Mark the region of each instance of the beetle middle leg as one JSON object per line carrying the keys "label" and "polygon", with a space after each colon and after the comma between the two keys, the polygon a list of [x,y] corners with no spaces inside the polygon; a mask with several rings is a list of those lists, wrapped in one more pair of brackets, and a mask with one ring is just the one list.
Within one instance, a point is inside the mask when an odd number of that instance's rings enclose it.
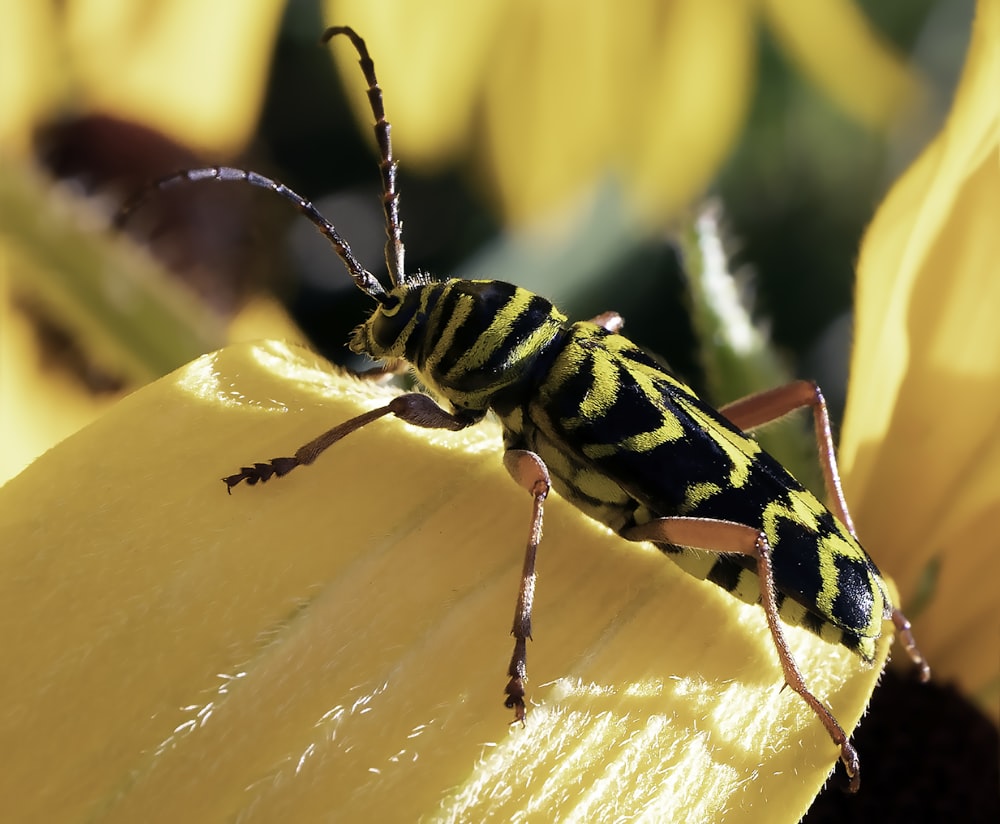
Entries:
{"label": "beetle middle leg", "polygon": [[758,529],[730,521],[682,517],[665,517],[625,530],[623,535],[626,539],[693,547],[717,553],[741,553],[755,558],[765,616],[787,685],[802,698],[817,716],[833,741],[840,748],[840,756],[849,780],[848,791],[856,792],[860,782],[860,765],[857,753],[844,730],[826,705],[810,691],[787,643],[780,617],[774,578],[771,549],[765,534]]}
{"label": "beetle middle leg", "polygon": [[515,710],[515,721],[523,722],[525,717],[526,643],[531,637],[531,617],[535,587],[535,563],[538,545],[541,539],[544,503],[551,487],[549,472],[541,458],[533,452],[520,449],[511,449],[504,453],[504,465],[517,484],[529,492],[533,499],[532,515],[515,612],[511,632],[515,639],[514,649],[508,669],[510,680],[505,689],[505,706]]}

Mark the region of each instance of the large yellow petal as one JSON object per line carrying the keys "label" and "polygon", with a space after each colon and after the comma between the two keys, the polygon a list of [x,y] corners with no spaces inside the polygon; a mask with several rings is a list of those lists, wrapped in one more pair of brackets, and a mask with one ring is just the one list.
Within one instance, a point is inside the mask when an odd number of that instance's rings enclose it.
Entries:
{"label": "large yellow petal", "polygon": [[[465,433],[428,433],[385,419],[337,444],[314,465],[258,488],[237,487],[229,498],[218,479],[250,461],[287,453],[316,432],[385,401],[385,391],[335,374],[300,350],[270,344],[236,346],[203,358],[132,395],[0,489],[0,614],[6,676],[0,680],[0,746],[13,757],[0,774],[0,792],[11,820],[79,821],[280,820],[511,820],[535,814],[547,820],[798,821],[838,756],[815,716],[782,683],[762,612],[684,574],[651,548],[627,544],[554,497],[549,500],[529,658],[531,707],[525,727],[512,726],[500,699],[511,642],[507,634],[528,526],[529,499],[501,470],[497,428],[483,425]],[[791,629],[790,640],[805,675],[849,730],[857,720],[878,676],[847,651]]]}
{"label": "large yellow petal", "polygon": [[[928,610],[919,621],[919,637],[938,676],[956,680],[973,696],[997,685],[1000,627],[995,616],[996,586],[1000,565],[994,535],[1000,504],[1000,280],[997,275],[1000,246],[1000,96],[996,93],[1000,67],[1000,8],[994,1],[979,4],[969,57],[953,109],[943,131],[893,189],[880,208],[865,239],[859,264],[856,329],[850,395],[841,445],[846,488],[863,538],[910,596],[930,559],[941,558],[940,578]],[[995,694],[985,706],[998,718]]]}

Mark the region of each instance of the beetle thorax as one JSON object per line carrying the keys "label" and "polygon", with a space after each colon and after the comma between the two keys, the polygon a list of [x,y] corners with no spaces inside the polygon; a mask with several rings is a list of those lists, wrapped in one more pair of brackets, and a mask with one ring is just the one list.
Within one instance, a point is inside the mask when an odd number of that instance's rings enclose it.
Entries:
{"label": "beetle thorax", "polygon": [[516,385],[529,377],[535,365],[559,335],[567,319],[548,301],[522,288],[501,281],[472,281],[453,279],[441,282],[425,282],[396,287],[352,337],[351,349],[381,359],[404,359],[411,364],[424,384],[435,394],[449,401],[456,408],[477,411],[488,409],[496,395],[516,389]]}

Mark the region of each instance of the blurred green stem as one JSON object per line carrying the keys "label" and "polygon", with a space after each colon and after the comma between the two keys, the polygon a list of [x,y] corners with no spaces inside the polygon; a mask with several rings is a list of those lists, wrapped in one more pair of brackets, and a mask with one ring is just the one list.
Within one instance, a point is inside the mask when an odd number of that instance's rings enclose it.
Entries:
{"label": "blurred green stem", "polygon": [[[681,233],[680,246],[689,288],[692,322],[700,349],[700,355],[711,402],[720,405],[745,396],[790,382],[794,377],[773,347],[764,327],[753,319],[749,288],[730,273],[728,257],[720,229],[720,205],[711,203],[702,207]],[[825,499],[817,458],[817,444],[805,416],[798,415],[768,426],[757,434],[762,445],[808,487]]]}
{"label": "blurred green stem", "polygon": [[143,384],[168,372],[225,342],[222,322],[153,261],[125,239],[114,236],[105,217],[83,198],[79,198],[49,180],[42,172],[17,162],[5,162],[0,181],[0,232],[12,253],[11,283],[15,293],[43,306],[61,326],[73,334],[93,360],[134,384]]}

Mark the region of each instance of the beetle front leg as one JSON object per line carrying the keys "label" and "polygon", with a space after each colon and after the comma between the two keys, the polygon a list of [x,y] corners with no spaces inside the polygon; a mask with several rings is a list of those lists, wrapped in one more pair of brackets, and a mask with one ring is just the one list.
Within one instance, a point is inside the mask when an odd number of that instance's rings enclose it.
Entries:
{"label": "beetle front leg", "polygon": [[418,393],[408,393],[394,398],[386,405],[366,412],[333,427],[298,449],[293,456],[276,458],[241,468],[239,472],[222,479],[231,493],[232,487],[245,480],[250,485],[269,480],[273,476],[282,477],[296,467],[313,463],[321,453],[341,439],[382,417],[390,414],[411,425],[427,428],[457,431],[478,422],[483,416],[453,414],[440,407],[429,396]]}
{"label": "beetle front leg", "polygon": [[738,553],[752,556],[756,561],[763,608],[772,638],[787,685],[802,698],[817,716],[833,741],[840,748],[840,756],[849,780],[848,791],[856,793],[860,782],[860,765],[857,753],[844,730],[826,705],[810,691],[788,645],[780,618],[774,579],[771,548],[764,532],[740,523],[720,520],[683,517],[666,517],[627,529],[621,534],[629,540],[646,541],[691,547],[718,553]]}
{"label": "beetle front leg", "polygon": [[515,639],[514,649],[508,669],[509,681],[505,689],[505,706],[515,710],[515,722],[524,722],[526,711],[524,701],[526,679],[526,641],[531,638],[531,617],[536,580],[535,567],[537,549],[541,539],[544,503],[551,486],[548,470],[541,458],[530,450],[510,449],[504,455],[504,465],[517,484],[529,492],[533,499],[532,515],[515,612],[511,632]]}

